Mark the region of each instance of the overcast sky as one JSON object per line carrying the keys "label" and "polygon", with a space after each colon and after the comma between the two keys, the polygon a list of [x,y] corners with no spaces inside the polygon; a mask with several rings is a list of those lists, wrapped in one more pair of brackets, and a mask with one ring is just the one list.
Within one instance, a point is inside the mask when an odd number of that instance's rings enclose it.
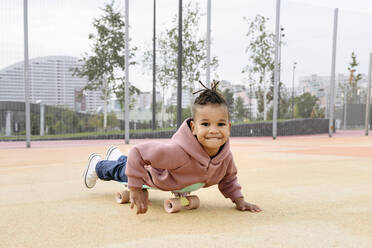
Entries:
{"label": "overcast sky", "polygon": [[[288,86],[292,85],[292,70],[293,62],[297,62],[297,67],[295,73],[295,82],[297,86],[298,77],[314,74],[325,76],[330,75],[331,69],[333,18],[334,8],[339,7],[339,13],[336,73],[346,73],[352,50],[357,54],[357,58],[360,63],[359,72],[367,74],[369,53],[372,52],[372,0],[281,0],[281,24],[284,28],[284,40],[285,44],[282,49],[282,69],[281,78]],[[93,18],[98,16],[103,12],[99,9],[108,1],[98,0],[86,0],[82,1],[68,0],[31,0],[29,4],[29,50],[30,58],[52,55],[62,55],[78,57],[90,49],[88,39],[88,34],[94,31],[92,25]],[[249,58],[245,51],[247,44],[247,26],[242,17],[253,18],[258,14],[271,18],[268,27],[274,33],[276,0],[212,0],[212,39],[211,54],[219,58],[219,66],[216,72],[218,79],[224,79],[236,83],[242,83],[244,78],[240,71],[249,62]],[[23,60],[23,0],[0,0],[0,69],[12,64]],[[143,51],[152,48],[152,28],[153,0],[130,0],[130,36],[132,40],[131,45],[136,45],[139,49],[137,60],[139,60]],[[178,13],[178,0],[157,0],[157,32],[161,32],[170,24],[172,17]],[[151,70],[144,74],[144,69],[139,65],[130,68],[130,80],[142,90],[151,90],[152,86]],[[199,3],[203,16],[200,25],[200,35],[205,37],[206,29],[206,6],[207,0],[193,0]],[[124,7],[124,0],[122,0],[119,6]],[[204,74],[201,81],[205,81]]]}

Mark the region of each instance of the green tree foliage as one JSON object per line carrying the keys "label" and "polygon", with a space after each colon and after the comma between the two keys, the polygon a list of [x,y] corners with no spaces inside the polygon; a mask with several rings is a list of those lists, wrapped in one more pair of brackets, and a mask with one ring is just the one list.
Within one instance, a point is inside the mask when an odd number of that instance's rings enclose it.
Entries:
{"label": "green tree foliage", "polygon": [[[47,134],[63,134],[84,132],[101,131],[103,130],[103,114],[96,114],[92,115],[88,114],[84,114],[73,111],[66,107],[61,106],[59,107],[47,107],[45,115],[45,126],[47,129]],[[115,113],[111,112],[108,115],[108,130],[115,130],[120,129],[121,122],[117,118]],[[33,134],[39,134],[39,119],[39,115],[35,115],[33,119],[37,125],[37,129],[33,130]]]}
{"label": "green tree foliage", "polygon": [[[171,117],[170,118],[169,122],[170,126],[175,127],[177,126],[177,106],[173,105],[169,105],[166,109],[166,113],[170,114]],[[191,108],[182,108],[182,121],[184,121],[186,119],[191,117]]]}
{"label": "green tree foliage", "polygon": [[[280,94],[278,98],[279,108],[279,115],[281,119],[284,119],[291,118],[291,100],[289,94],[287,90],[282,82],[279,83],[280,87]],[[268,102],[274,101],[273,100],[273,94],[274,88],[273,83],[270,87],[270,90],[267,95]],[[272,119],[273,107],[271,107],[269,117],[270,121]]]}
{"label": "green tree foliage", "polygon": [[280,104],[279,106],[280,110],[280,118],[283,119],[289,119],[292,117],[291,102],[290,94],[289,93],[285,87],[282,87],[280,93],[281,91],[281,97],[279,98]]}
{"label": "green tree foliage", "polygon": [[[196,83],[200,80],[201,75],[206,68],[206,40],[199,33],[199,24],[201,16],[198,3],[194,3],[190,0],[183,9],[183,18],[182,41],[183,45],[182,60],[182,70],[183,88],[193,92]],[[176,87],[178,72],[178,17],[176,14],[172,20],[171,27],[160,33],[157,38],[156,63],[156,78],[158,83],[160,83],[164,95],[166,90],[171,86]],[[153,51],[150,49],[144,53],[144,58],[143,63],[145,68],[152,72],[153,60]],[[213,57],[211,60],[211,70],[215,70],[218,65],[217,57]]]}
{"label": "green tree foliage", "polygon": [[321,112],[317,103],[320,100],[315,96],[311,95],[311,94],[307,92],[295,98],[295,117],[298,118],[308,118],[312,117],[312,113],[314,113],[314,109],[318,109],[319,116],[316,117],[320,117],[321,113]]}
{"label": "green tree foliage", "polygon": [[227,102],[228,110],[231,116],[233,114],[234,110],[234,101],[233,92],[229,90],[231,89],[226,88],[222,93],[222,94],[226,101]]}
{"label": "green tree foliage", "polygon": [[357,61],[357,60],[356,56],[354,52],[352,52],[351,57],[351,61],[348,68],[349,74],[349,91],[348,102],[351,103],[359,103],[359,97],[358,93],[360,91],[360,87],[358,87],[358,81],[362,80],[361,79],[361,74],[356,72],[357,67],[359,64]]}
{"label": "green tree foliage", "polygon": [[[111,93],[115,93],[118,99],[121,103],[124,102],[124,86],[125,78],[124,74],[125,66],[125,35],[124,31],[125,25],[123,11],[114,7],[115,3],[113,0],[110,4],[105,4],[104,8],[102,9],[104,13],[98,19],[94,19],[93,23],[96,33],[94,34],[89,34],[89,40],[93,43],[90,55],[86,51],[80,60],[82,66],[73,69],[73,73],[75,76],[86,77],[88,81],[87,85],[83,88],[86,90],[101,90],[106,99]],[[130,48],[129,57],[131,66],[137,63],[133,60],[137,47],[134,46]],[[130,86],[130,93],[132,94],[139,91],[134,86]]]}
{"label": "green tree foliage", "polygon": [[66,107],[61,106],[59,107],[49,107],[46,109],[45,120],[45,126],[48,130],[47,134],[61,134],[72,133],[77,132],[83,128],[79,125],[79,118],[77,117],[77,113],[71,110]]}
{"label": "green tree foliage", "polygon": [[245,52],[249,54],[250,63],[243,68],[242,73],[248,74],[248,80],[255,83],[257,86],[256,96],[258,100],[258,109],[260,113],[266,112],[267,91],[274,69],[274,56],[275,50],[274,35],[272,32],[268,31],[266,26],[269,19],[257,14],[253,20],[244,18],[248,25],[248,30],[246,34],[249,40]]}
{"label": "green tree foliage", "polygon": [[247,110],[244,105],[243,99],[239,96],[236,100],[234,106],[234,116],[237,121],[244,121],[247,117]]}
{"label": "green tree foliage", "polygon": [[40,116],[41,115],[37,114],[31,112],[30,116],[31,128],[31,135],[36,135],[40,134]]}
{"label": "green tree foliage", "polygon": [[[258,110],[263,116],[265,120],[267,116],[267,109],[266,105],[273,100],[274,70],[275,46],[275,34],[267,29],[267,23],[270,19],[260,15],[256,15],[254,19],[250,19],[244,18],[248,25],[248,30],[246,34],[249,40],[245,52],[249,54],[249,63],[242,69],[242,73],[247,74],[248,81],[252,84],[256,85],[257,89],[255,96],[258,100]],[[284,83],[279,83],[279,101],[280,105],[283,94],[280,93],[284,90]]]}
{"label": "green tree foliage", "polygon": [[319,104],[316,104],[313,109],[310,117],[313,118],[324,118],[325,116],[325,110],[324,108],[320,108]]}
{"label": "green tree foliage", "polygon": [[255,93],[254,86],[251,84],[249,84],[249,88],[247,94],[248,94],[249,100],[247,110],[247,116],[249,120],[253,120],[254,118],[253,103],[252,103]]}
{"label": "green tree foliage", "polygon": [[[125,90],[125,83],[123,78],[121,79],[119,79],[122,83],[116,86],[115,89],[115,94],[119,102],[121,109],[124,109]],[[130,95],[129,104],[129,109],[133,109],[135,106],[137,102],[135,97],[132,96],[138,95],[141,93],[140,89],[132,85],[130,85],[129,90],[129,97]]]}

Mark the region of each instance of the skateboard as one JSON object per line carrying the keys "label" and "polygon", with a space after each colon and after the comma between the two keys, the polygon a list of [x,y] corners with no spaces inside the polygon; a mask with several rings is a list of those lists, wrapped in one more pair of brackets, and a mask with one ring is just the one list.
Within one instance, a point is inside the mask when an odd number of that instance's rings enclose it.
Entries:
{"label": "skateboard", "polygon": [[[197,195],[190,195],[192,192],[204,187],[205,183],[196,183],[179,190],[171,191],[174,197],[166,200],[164,200],[164,208],[167,213],[175,213],[180,211],[182,207],[189,210],[193,209],[197,209],[200,205],[200,201]],[[130,202],[129,190],[125,190],[120,192],[117,192],[115,197],[118,204],[122,204]],[[152,188],[146,185],[143,185],[142,188],[148,195],[148,189],[155,189],[157,188]],[[121,182],[125,187],[128,188],[128,182]]]}

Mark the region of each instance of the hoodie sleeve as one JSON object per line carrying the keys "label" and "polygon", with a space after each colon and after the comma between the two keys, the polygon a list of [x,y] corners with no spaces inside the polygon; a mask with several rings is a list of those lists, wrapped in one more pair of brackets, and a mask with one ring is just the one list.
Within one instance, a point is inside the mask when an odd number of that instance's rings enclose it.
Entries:
{"label": "hoodie sleeve", "polygon": [[226,198],[230,198],[233,202],[238,198],[243,197],[242,193],[241,192],[241,187],[238,183],[237,174],[237,169],[233,160],[231,156],[231,160],[228,163],[227,169],[225,175],[220,182],[219,181],[218,187],[220,191]]}
{"label": "hoodie sleeve", "polygon": [[187,160],[187,156],[185,152],[176,144],[172,143],[171,144],[151,142],[152,143],[145,143],[137,145],[130,150],[128,157],[128,161],[125,172],[128,178],[128,186],[137,188],[142,187],[145,181],[144,179],[148,179],[149,176],[144,166],[150,166],[154,168],[163,169],[174,169],[179,167],[183,165]]}

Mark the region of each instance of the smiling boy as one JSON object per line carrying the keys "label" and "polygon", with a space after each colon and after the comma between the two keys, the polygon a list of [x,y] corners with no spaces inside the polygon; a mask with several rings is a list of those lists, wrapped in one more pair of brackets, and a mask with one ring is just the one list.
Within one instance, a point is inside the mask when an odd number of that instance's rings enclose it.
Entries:
{"label": "smiling boy", "polygon": [[226,101],[216,90],[217,83],[213,83],[211,89],[205,88],[195,100],[192,110],[193,114],[192,118],[185,120],[168,144],[154,142],[150,142],[137,145],[131,149],[127,158],[115,147],[111,147],[107,152],[105,160],[101,160],[100,156],[94,153],[90,157],[84,175],[84,182],[86,187],[93,188],[98,178],[104,180],[114,180],[128,183],[130,190],[131,207],[137,206],[137,214],[147,213],[149,200],[147,192],[141,189],[143,184],[166,191],[178,190],[196,183],[204,183],[204,188],[217,184],[220,191],[226,198],[230,198],[238,210],[256,212],[262,211],[259,206],[246,202],[241,192],[241,187],[237,181],[237,169],[234,163],[229,144],[229,140],[231,125]]}

